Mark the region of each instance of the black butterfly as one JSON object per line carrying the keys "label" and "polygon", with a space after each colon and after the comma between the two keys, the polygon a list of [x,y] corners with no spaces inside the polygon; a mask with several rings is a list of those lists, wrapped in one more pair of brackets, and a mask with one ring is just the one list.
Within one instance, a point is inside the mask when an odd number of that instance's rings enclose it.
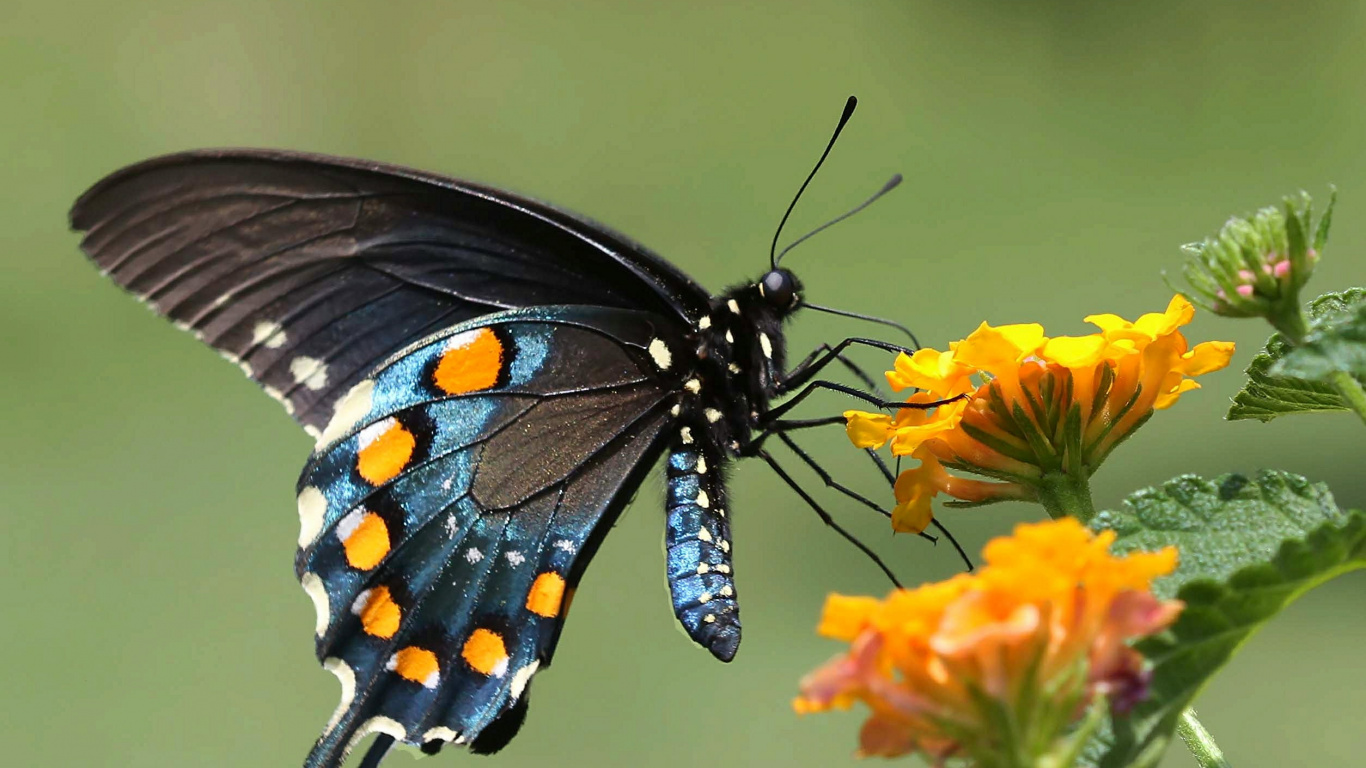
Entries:
{"label": "black butterfly", "polygon": [[[850,343],[900,348],[860,338],[821,348],[788,371],[781,324],[805,303],[798,278],[776,263],[761,278],[714,297],[666,261],[606,227],[507,192],[392,166],[280,151],[210,150],[153,159],[115,172],[81,196],[71,212],[72,228],[86,232],[81,248],[117,283],[240,366],[318,440],[297,487],[301,530],[295,570],[317,608],[317,657],[342,680],[342,701],[304,765],[338,767],[362,736],[381,733],[366,762],[376,765],[395,739],[435,752],[448,742],[491,753],[507,743],[524,720],[530,677],[550,661],[573,589],[603,537],[657,458],[667,452],[667,567],[675,614],[691,637],[726,662],[741,642],[724,471],[734,458],[759,455],[796,488],[762,445],[773,434],[797,450],[785,431],[839,420],[783,421],[782,415],[814,387],[856,390],[811,379]],[[772,399],[800,390],[788,403],[770,408]]]}

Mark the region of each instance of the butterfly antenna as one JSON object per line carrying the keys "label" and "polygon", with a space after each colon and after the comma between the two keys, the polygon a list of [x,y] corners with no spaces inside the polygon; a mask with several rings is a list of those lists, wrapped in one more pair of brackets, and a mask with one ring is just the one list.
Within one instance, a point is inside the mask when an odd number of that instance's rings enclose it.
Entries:
{"label": "butterfly antenna", "polygon": [[773,262],[775,268],[786,254],[798,245],[819,233],[865,209],[878,199],[898,186],[903,180],[902,174],[896,174],[877,192],[867,200],[845,213],[829,221],[796,240],[779,252]]}
{"label": "butterfly antenna", "polygon": [[808,185],[825,160],[843,129],[852,115],[857,104],[857,99],[851,95],[846,102],[842,115],[825,149],[817,163],[801,186],[791,202],[782,218],[773,238],[770,249],[770,259],[771,267],[777,269],[776,245],[783,228],[797,202]]}
{"label": "butterfly antenna", "polygon": [[835,308],[821,305],[817,305],[802,301],[801,307],[840,316],[863,320],[894,328],[906,334],[910,339],[914,348],[918,350],[921,346],[915,334],[907,327],[894,321],[884,318]]}

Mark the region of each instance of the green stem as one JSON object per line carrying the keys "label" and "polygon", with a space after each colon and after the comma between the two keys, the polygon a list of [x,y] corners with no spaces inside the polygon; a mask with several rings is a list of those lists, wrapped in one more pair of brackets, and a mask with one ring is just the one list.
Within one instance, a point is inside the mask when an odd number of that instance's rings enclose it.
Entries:
{"label": "green stem", "polygon": [[1051,472],[1042,476],[1035,490],[1036,498],[1052,518],[1057,519],[1067,516],[1074,517],[1086,523],[1095,516],[1096,512],[1089,485],[1089,478],[1081,474],[1072,474],[1061,472]]}
{"label": "green stem", "polygon": [[1193,709],[1186,709],[1182,714],[1178,723],[1177,730],[1187,748],[1202,768],[1231,768],[1231,766],[1210,734],[1198,720]]}
{"label": "green stem", "polygon": [[1328,381],[1335,387],[1350,409],[1354,412],[1366,423],[1366,389],[1349,373],[1342,371],[1335,371],[1328,376]]}
{"label": "green stem", "polygon": [[1296,297],[1285,312],[1267,317],[1271,325],[1284,336],[1287,341],[1293,346],[1301,346],[1308,332],[1308,323]]}

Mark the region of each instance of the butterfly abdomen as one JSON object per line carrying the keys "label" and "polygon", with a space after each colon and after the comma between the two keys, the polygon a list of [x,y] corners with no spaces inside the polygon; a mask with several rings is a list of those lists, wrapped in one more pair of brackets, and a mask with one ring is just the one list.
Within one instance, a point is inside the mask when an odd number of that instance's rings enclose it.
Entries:
{"label": "butterfly abdomen", "polygon": [[724,662],[734,657],[740,641],[741,628],[732,569],[731,538],[724,479],[719,461],[708,462],[705,449],[695,443],[688,443],[690,432],[685,432],[674,444],[667,462],[667,519],[665,544],[667,575],[675,614],[689,636]]}

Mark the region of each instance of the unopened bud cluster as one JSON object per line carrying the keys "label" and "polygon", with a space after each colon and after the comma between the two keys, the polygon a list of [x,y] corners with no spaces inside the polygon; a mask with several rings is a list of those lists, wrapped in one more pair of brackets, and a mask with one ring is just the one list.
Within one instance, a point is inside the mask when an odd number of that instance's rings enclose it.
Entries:
{"label": "unopened bud cluster", "polygon": [[1264,317],[1277,327],[1297,338],[1303,334],[1300,307],[1300,289],[1310,278],[1327,238],[1333,204],[1332,199],[1321,221],[1314,227],[1311,198],[1301,192],[1297,197],[1286,197],[1283,209],[1270,207],[1259,210],[1250,217],[1230,219],[1216,236],[1184,247],[1190,256],[1184,268],[1184,273],[1192,288],[1190,297],[1212,312],[1229,317]]}

